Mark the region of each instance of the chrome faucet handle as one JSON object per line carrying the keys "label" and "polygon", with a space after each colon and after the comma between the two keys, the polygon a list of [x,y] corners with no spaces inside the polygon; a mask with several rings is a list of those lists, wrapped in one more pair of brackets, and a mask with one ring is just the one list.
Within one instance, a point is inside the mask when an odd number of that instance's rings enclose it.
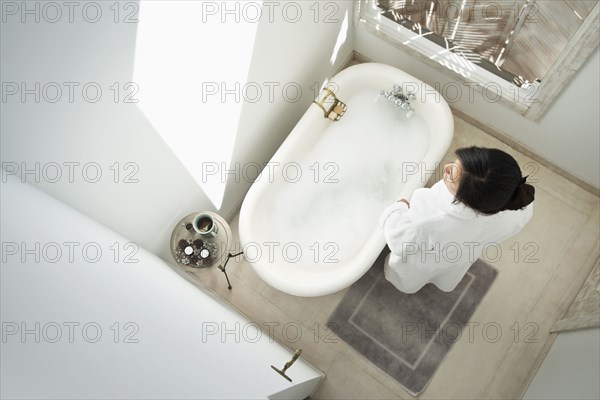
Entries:
{"label": "chrome faucet handle", "polygon": [[394,84],[392,90],[389,92],[385,90],[381,90],[379,94],[385,98],[395,106],[393,107],[399,107],[406,111],[407,111],[407,116],[411,115],[415,110],[410,103],[410,101],[416,99],[414,92],[408,91],[405,94],[400,84]]}

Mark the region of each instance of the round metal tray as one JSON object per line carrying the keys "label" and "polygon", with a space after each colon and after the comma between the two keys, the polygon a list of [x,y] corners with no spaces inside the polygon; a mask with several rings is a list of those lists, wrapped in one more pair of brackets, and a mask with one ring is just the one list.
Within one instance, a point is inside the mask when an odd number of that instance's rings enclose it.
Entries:
{"label": "round metal tray", "polygon": [[[210,215],[217,226],[217,233],[215,237],[204,237],[194,230],[192,226],[192,220],[201,212],[196,212],[188,215],[181,219],[174,228],[171,236],[170,243],[171,252],[172,256],[179,266],[198,268],[206,268],[221,264],[228,253],[229,246],[233,244],[233,238],[231,230],[229,226],[225,220],[217,214],[212,212],[202,212]],[[186,246],[191,254],[185,252]]]}

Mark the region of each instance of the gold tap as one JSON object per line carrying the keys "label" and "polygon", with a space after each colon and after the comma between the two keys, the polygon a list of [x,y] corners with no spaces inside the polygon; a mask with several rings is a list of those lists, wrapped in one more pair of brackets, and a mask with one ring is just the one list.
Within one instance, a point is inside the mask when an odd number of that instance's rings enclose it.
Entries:
{"label": "gold tap", "polygon": [[302,349],[297,349],[294,354],[293,358],[289,361],[285,363],[285,364],[282,371],[272,365],[271,366],[272,370],[273,369],[289,381],[292,382],[292,379],[288,377],[285,373],[287,369],[291,367],[297,359],[298,359],[302,352]]}

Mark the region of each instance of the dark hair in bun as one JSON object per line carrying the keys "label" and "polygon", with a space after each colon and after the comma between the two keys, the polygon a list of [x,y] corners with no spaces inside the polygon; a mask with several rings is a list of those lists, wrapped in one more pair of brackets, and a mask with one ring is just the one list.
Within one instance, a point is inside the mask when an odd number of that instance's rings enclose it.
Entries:
{"label": "dark hair in bun", "polygon": [[462,165],[460,180],[454,202],[460,202],[482,214],[491,215],[506,210],[520,210],[534,201],[535,189],[532,185],[526,183],[526,177],[522,176],[521,170],[516,160],[510,155],[500,150],[473,146],[456,150],[456,154]]}

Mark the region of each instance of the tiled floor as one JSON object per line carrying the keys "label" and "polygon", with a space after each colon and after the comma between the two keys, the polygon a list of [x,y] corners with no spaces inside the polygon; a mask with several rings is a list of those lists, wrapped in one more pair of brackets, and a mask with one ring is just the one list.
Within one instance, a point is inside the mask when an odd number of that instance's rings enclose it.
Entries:
{"label": "tiled floor", "polygon": [[[554,339],[549,332],[554,322],[562,317],[599,257],[600,199],[473,126],[455,117],[455,135],[450,149],[442,163],[454,160],[454,149],[469,145],[500,148],[512,154],[535,182],[536,198],[533,219],[519,234],[502,244],[502,256],[491,264],[500,271],[497,279],[471,319],[471,329],[463,331],[460,340],[455,344],[420,399],[519,399]],[[302,357],[324,373],[326,377],[313,397],[319,399],[411,399],[410,395],[399,384],[325,329],[328,317],[343,296],[346,290],[328,296],[313,298],[302,298],[288,295],[270,287],[257,276],[250,265],[240,257],[227,265],[234,290],[228,292],[222,275],[212,270],[188,270],[192,277],[251,319],[267,328],[270,323],[275,338],[291,349],[303,348]],[[235,236],[237,232],[237,216],[231,224]]]}

